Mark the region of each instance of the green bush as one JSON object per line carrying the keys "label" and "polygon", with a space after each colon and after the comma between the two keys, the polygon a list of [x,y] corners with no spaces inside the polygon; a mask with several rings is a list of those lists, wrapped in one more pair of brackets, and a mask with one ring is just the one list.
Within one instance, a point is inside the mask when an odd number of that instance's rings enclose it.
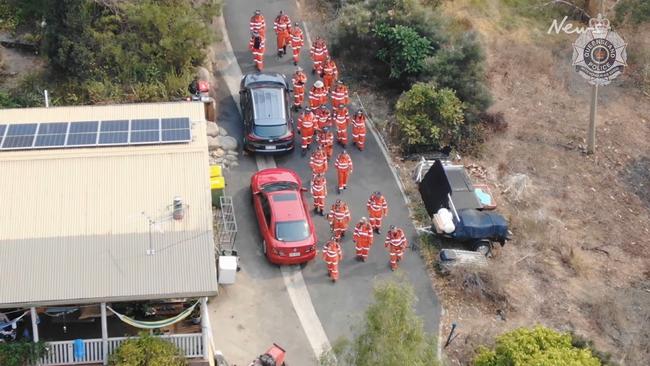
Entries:
{"label": "green bush", "polygon": [[425,71],[426,78],[433,81],[441,88],[448,88],[453,89],[458,97],[465,105],[465,118],[469,123],[477,122],[479,114],[490,106],[492,102],[491,94],[486,84],[485,55],[475,33],[467,32],[454,42],[442,48],[432,57],[427,60]]}
{"label": "green bush", "polygon": [[390,77],[394,79],[399,79],[403,74],[410,75],[414,75],[418,73],[423,69],[425,59],[431,52],[431,42],[426,38],[420,36],[416,31],[409,27],[400,25],[390,26],[383,24],[378,24],[373,30],[374,35],[385,45],[377,51],[377,58],[390,66]]}
{"label": "green bush", "polygon": [[214,38],[208,24],[212,17],[219,12],[219,1],[210,1],[194,6],[192,2],[179,0],[112,2],[99,2],[87,0],[63,0],[49,2],[45,13],[47,22],[43,48],[45,54],[49,57],[52,74],[58,77],[59,84],[67,85],[67,89],[62,94],[67,102],[76,99],[80,102],[164,101],[185,96],[185,88],[191,79],[193,68],[201,64],[205,57],[206,48]]}
{"label": "green bush", "polygon": [[[398,365],[421,366],[433,366],[437,365],[435,337],[429,335],[424,331],[422,321],[415,312],[414,305],[416,299],[413,288],[403,278],[396,282],[392,281],[381,283],[375,286],[373,295],[374,301],[366,310],[363,323],[359,333],[351,342],[345,339],[337,341],[332,351],[321,356],[320,363],[324,366],[334,365],[341,366],[387,366]],[[336,361],[331,357],[332,353],[336,356]]]}
{"label": "green bush", "polygon": [[453,90],[446,88],[438,89],[435,84],[431,83],[415,83],[410,90],[401,95],[396,105],[396,116],[403,138],[402,142],[405,148],[409,149],[421,145],[425,145],[439,147],[457,142],[460,135],[461,128],[464,123],[463,110],[463,104],[456,96]]}
{"label": "green bush", "polygon": [[495,348],[491,350],[481,346],[474,360],[474,366],[499,366],[506,365],[519,366],[532,365],[547,366],[556,365],[579,366],[600,366],[601,362],[591,354],[589,349],[573,347],[571,335],[540,326],[531,329],[527,328],[520,328],[497,337]]}
{"label": "green bush", "polygon": [[46,351],[44,343],[40,342],[32,342],[20,341],[18,342],[0,343],[0,365],[5,366],[24,366],[34,364],[44,355]]}
{"label": "green bush", "polygon": [[163,339],[149,335],[143,332],[136,338],[129,339],[122,343],[113,354],[109,357],[109,365],[114,366],[183,366],[187,365],[187,361],[178,348],[173,344]]}
{"label": "green bush", "polygon": [[333,34],[331,38],[332,50],[334,55],[356,61],[349,65],[354,68],[355,73],[366,73],[371,75],[388,76],[391,71],[385,64],[376,62],[377,52],[382,48],[386,48],[386,43],[380,39],[374,31],[376,25],[380,24],[386,27],[392,27],[399,26],[408,27],[420,37],[427,39],[434,50],[445,40],[440,29],[441,20],[416,0],[369,0],[371,1],[348,2],[341,10],[333,25]]}
{"label": "green bush", "polygon": [[618,24],[628,21],[633,24],[636,25],[650,21],[650,1],[644,0],[622,0],[617,3],[615,9],[615,19]]}

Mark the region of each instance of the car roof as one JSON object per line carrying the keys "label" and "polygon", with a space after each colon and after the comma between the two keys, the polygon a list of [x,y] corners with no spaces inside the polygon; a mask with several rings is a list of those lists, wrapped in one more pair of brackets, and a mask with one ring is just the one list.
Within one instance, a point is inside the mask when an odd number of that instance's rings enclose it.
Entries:
{"label": "car roof", "polygon": [[301,197],[299,191],[290,190],[271,192],[267,194],[271,203],[273,217],[275,222],[306,220],[306,217]]}
{"label": "car roof", "polygon": [[284,94],[282,88],[276,88],[266,87],[264,88],[256,88],[251,90],[251,94],[253,103],[254,122],[258,125],[278,125],[286,123],[286,112]]}
{"label": "car roof", "polygon": [[277,84],[282,87],[286,88],[287,84],[286,79],[284,75],[279,73],[252,73],[246,75],[243,81],[244,87],[250,88],[255,87],[255,84],[264,85],[273,84]]}

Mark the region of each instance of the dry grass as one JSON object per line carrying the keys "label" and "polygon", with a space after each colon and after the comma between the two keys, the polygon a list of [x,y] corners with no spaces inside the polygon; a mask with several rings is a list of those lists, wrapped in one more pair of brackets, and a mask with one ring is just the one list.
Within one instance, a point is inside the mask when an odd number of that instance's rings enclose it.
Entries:
{"label": "dry grass", "polygon": [[[468,364],[476,344],[489,343],[492,336],[513,328],[541,323],[562,330],[575,332],[593,341],[597,349],[612,353],[614,363],[640,365],[650,363],[650,286],[648,229],[650,225],[650,146],[650,99],[639,90],[639,75],[626,76],[601,91],[597,153],[592,157],[583,154],[590,88],[572,70],[570,64],[572,36],[544,34],[548,25],[519,17],[503,8],[500,0],[487,0],[478,7],[471,1],[445,2],[444,10],[480,32],[487,51],[490,83],[496,100],[491,111],[504,113],[509,129],[491,137],[481,157],[472,161],[488,168],[488,182],[496,186],[499,209],[510,221],[516,238],[496,254],[486,278],[479,274],[472,275],[475,280],[466,281],[468,274],[462,272],[434,280],[447,311],[444,321],[447,332],[452,321],[461,324],[462,336],[445,350],[451,364]],[[502,194],[507,178],[519,173],[531,178],[524,199],[515,200],[510,193]],[[508,306],[506,321],[495,320],[495,309],[503,307]]]}

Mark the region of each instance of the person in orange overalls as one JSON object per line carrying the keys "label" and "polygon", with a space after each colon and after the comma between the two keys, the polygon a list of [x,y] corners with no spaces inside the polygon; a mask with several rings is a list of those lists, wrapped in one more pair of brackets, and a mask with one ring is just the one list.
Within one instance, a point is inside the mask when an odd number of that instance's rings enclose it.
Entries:
{"label": "person in orange overalls", "polygon": [[348,105],[349,103],[349,92],[348,88],[341,80],[337,80],[336,84],[331,92],[331,101],[333,109],[339,109]]}
{"label": "person in orange overalls", "polygon": [[363,151],[365,147],[366,133],[366,117],[360,109],[352,119],[352,130],[353,144],[361,151]]}
{"label": "person in orange overalls", "polygon": [[307,150],[309,149],[312,142],[315,130],[315,117],[310,108],[306,108],[304,112],[299,115],[298,120],[298,129],[301,136],[301,156],[305,155]]}
{"label": "person in orange overalls", "polygon": [[290,29],[290,44],[292,48],[293,54],[293,61],[294,65],[298,65],[301,48],[303,47],[304,43],[304,35],[302,30],[296,21]]}
{"label": "person in orange overalls", "polygon": [[316,135],[316,139],[320,147],[325,151],[328,161],[330,160],[333,154],[334,136],[327,126],[322,129],[317,131]]}
{"label": "person in orange overalls", "polygon": [[367,207],[371,224],[375,232],[379,235],[382,219],[382,218],[387,216],[388,212],[388,208],[386,200],[382,194],[378,191],[377,191],[372,193],[372,194],[367,202]]}
{"label": "person in orange overalls", "polygon": [[339,279],[338,263],[343,259],[342,249],[338,241],[335,237],[331,237],[329,241],[325,245],[323,252],[323,258],[327,265],[328,275],[334,283]]}
{"label": "person in orange overalls", "polygon": [[253,33],[257,33],[263,38],[265,38],[265,32],[266,28],[265,23],[265,19],[260,10],[255,10],[255,11],[251,18],[250,19],[249,27],[251,34]]}
{"label": "person in orange overalls", "polygon": [[326,127],[331,127],[331,114],[329,108],[326,107],[328,106],[323,105],[315,111],[315,115],[317,120],[317,125],[316,129],[320,131]]}
{"label": "person in orange overalls", "polygon": [[327,92],[322,81],[317,80],[314,84],[310,91],[309,95],[309,99],[310,107],[313,109],[317,108],[327,103]]}
{"label": "person in orange overalls", "polygon": [[324,217],[325,200],[327,195],[327,184],[325,176],[322,174],[318,174],[312,179],[311,183],[310,190],[313,197],[314,211]]}
{"label": "person in orange overalls", "polygon": [[338,182],[337,191],[340,195],[341,190],[347,189],[347,184],[349,177],[353,171],[353,164],[350,156],[344,149],[338,156],[334,164],[337,170],[337,180]]}
{"label": "person in orange overalls", "polygon": [[281,10],[274,22],[274,30],[277,37],[278,57],[281,57],[286,54],[286,48],[289,43],[290,37],[290,33],[291,21],[288,15],[287,15]]}
{"label": "person in orange overalls", "polygon": [[330,227],[333,234],[335,238],[339,239],[344,236],[347,229],[348,229],[349,223],[351,219],[350,212],[347,204],[339,199],[338,198],[332,206],[330,211],[327,216],[327,218],[330,223]]}
{"label": "person in orange overalls", "polygon": [[261,37],[258,32],[253,34],[249,42],[249,49],[252,53],[255,66],[258,71],[262,71],[264,67],[264,58],[265,46],[264,37]]}
{"label": "person in orange overalls", "polygon": [[315,152],[311,154],[310,163],[310,167],[313,174],[312,179],[319,174],[325,174],[328,168],[327,156],[324,150],[319,146]]}
{"label": "person in orange overalls", "polygon": [[365,262],[368,258],[369,252],[373,242],[373,231],[372,227],[368,221],[366,217],[362,217],[358,224],[355,227],[353,237],[353,241],[355,245],[357,261],[358,260]]}
{"label": "person in orange overalls", "polygon": [[336,137],[337,141],[341,146],[345,146],[348,141],[348,126],[350,118],[349,117],[347,106],[343,106],[334,110],[334,118],[336,129]]}
{"label": "person in orange overalls", "polygon": [[302,68],[298,67],[292,78],[293,91],[294,95],[293,108],[295,112],[301,108],[302,108],[302,104],[304,100],[305,90],[305,85],[307,81],[307,77]]}
{"label": "person in orange overalls", "polygon": [[395,271],[398,267],[398,264],[401,260],[403,256],[404,250],[408,247],[408,243],[403,230],[401,228],[397,228],[393,225],[391,225],[386,238],[385,243],[385,247],[389,248],[390,260],[390,264],[391,270]]}
{"label": "person in orange overalls", "polygon": [[322,65],[322,69],[321,76],[323,80],[325,87],[328,92],[338,78],[338,70],[335,62],[331,58],[327,57],[325,61]]}
{"label": "person in orange overalls", "polygon": [[320,75],[322,71],[322,64],[329,55],[329,54],[325,40],[318,36],[313,43],[311,48],[310,53],[313,63],[313,67],[312,74],[316,73]]}

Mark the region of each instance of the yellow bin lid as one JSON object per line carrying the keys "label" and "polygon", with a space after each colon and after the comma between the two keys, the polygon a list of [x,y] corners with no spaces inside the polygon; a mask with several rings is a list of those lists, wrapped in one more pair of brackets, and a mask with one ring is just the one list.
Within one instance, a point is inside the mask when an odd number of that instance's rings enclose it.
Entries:
{"label": "yellow bin lid", "polygon": [[218,189],[224,189],[225,187],[225,178],[223,177],[212,177],[210,180],[210,186],[211,190]]}
{"label": "yellow bin lid", "polygon": [[213,165],[211,166],[210,167],[210,177],[221,177],[222,175],[222,166],[218,165]]}

